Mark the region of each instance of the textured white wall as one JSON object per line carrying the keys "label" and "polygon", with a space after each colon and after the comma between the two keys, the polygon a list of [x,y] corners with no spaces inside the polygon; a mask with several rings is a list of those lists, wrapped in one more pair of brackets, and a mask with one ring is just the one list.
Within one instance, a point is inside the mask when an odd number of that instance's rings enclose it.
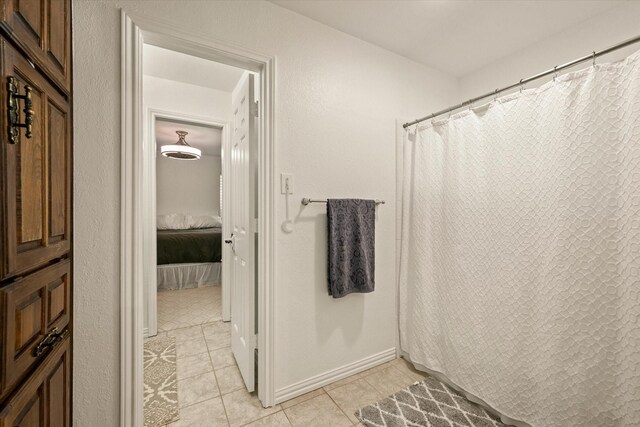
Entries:
{"label": "textured white wall", "polygon": [[181,114],[187,114],[212,120],[227,121],[231,119],[231,93],[200,86],[189,84],[146,75],[143,78],[143,98],[144,108],[158,109]]}
{"label": "textured white wall", "polygon": [[[564,31],[465,76],[460,79],[461,101],[490,92],[496,88],[506,86],[528,77],[586,55],[595,50],[600,50],[636,36],[640,35],[640,2],[631,1],[569,28]],[[599,58],[596,62],[607,62],[619,60],[632,52],[640,49],[640,43]],[[536,87],[552,79],[548,77],[529,84],[528,88]],[[589,62],[574,67],[575,70],[589,66]]]}
{"label": "textured white wall", "polygon": [[[419,116],[458,99],[455,79],[266,2],[102,1],[74,0],[75,230],[75,281],[74,424],[78,426],[118,426],[120,381],[120,282],[119,247],[120,223],[120,8],[168,23],[201,36],[277,57],[276,94],[276,135],[277,170],[294,174],[296,195],[292,199],[292,212],[296,219],[295,233],[276,235],[276,387],[281,388],[395,346],[396,326],[394,276],[395,240],[395,119]],[[386,199],[387,203],[379,208],[377,227],[377,289],[373,294],[348,296],[334,301],[326,293],[326,222],[323,205],[314,205],[301,209],[296,201],[302,197],[366,197]],[[284,218],[284,198],[278,197],[278,225]]]}
{"label": "textured white wall", "polygon": [[194,214],[212,214],[219,215],[220,207],[220,188],[221,158],[217,156],[203,155],[198,161],[184,161],[169,159],[158,154],[156,166],[156,192],[157,214],[179,213]]}

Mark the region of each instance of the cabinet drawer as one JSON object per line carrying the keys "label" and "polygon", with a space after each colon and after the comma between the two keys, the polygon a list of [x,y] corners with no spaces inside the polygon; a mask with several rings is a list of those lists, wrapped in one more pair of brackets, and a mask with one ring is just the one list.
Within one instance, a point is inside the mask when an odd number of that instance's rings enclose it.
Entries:
{"label": "cabinet drawer", "polygon": [[71,75],[71,0],[8,0],[0,2],[2,16],[0,24],[20,45],[43,70],[68,91],[70,87]]}
{"label": "cabinet drawer", "polygon": [[0,427],[65,427],[70,426],[71,378],[70,371],[71,365],[70,338],[66,337],[63,341],[58,343],[38,368],[13,395],[4,407],[0,409]]}
{"label": "cabinet drawer", "polygon": [[0,397],[6,396],[9,392],[35,364],[45,357],[51,348],[42,343],[47,335],[52,342],[54,328],[61,332],[68,326],[70,316],[71,292],[70,261],[63,260],[57,263],[6,286],[0,289],[0,306],[2,310],[2,332],[0,346],[2,350],[1,382]]}

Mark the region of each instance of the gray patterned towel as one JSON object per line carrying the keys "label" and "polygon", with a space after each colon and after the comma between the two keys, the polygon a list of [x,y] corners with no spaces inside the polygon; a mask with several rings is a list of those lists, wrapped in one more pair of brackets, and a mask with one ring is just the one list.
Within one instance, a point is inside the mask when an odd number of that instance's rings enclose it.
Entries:
{"label": "gray patterned towel", "polygon": [[329,294],[335,298],[339,298],[351,293],[366,293],[374,291],[375,251],[375,200],[347,199],[328,199],[327,204],[328,230],[328,266]]}

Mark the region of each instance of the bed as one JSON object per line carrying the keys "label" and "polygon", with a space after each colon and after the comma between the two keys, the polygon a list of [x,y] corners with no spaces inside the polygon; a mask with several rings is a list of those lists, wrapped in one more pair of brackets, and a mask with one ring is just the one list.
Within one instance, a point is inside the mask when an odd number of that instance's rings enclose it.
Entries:
{"label": "bed", "polygon": [[221,283],[222,235],[220,226],[211,228],[174,230],[157,230],[157,258],[158,290],[166,290],[185,289]]}

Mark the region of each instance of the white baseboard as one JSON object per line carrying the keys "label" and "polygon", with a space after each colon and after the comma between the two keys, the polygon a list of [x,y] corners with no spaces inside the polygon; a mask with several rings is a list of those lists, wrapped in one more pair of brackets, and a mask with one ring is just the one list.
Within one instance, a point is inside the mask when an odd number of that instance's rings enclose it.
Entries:
{"label": "white baseboard", "polygon": [[310,378],[276,390],[275,397],[276,403],[280,403],[296,397],[347,377],[361,372],[381,364],[396,359],[396,348],[391,348],[378,353],[364,358],[354,362],[312,377]]}
{"label": "white baseboard", "polygon": [[143,330],[143,337],[148,339],[149,335],[148,327],[144,327]]}

